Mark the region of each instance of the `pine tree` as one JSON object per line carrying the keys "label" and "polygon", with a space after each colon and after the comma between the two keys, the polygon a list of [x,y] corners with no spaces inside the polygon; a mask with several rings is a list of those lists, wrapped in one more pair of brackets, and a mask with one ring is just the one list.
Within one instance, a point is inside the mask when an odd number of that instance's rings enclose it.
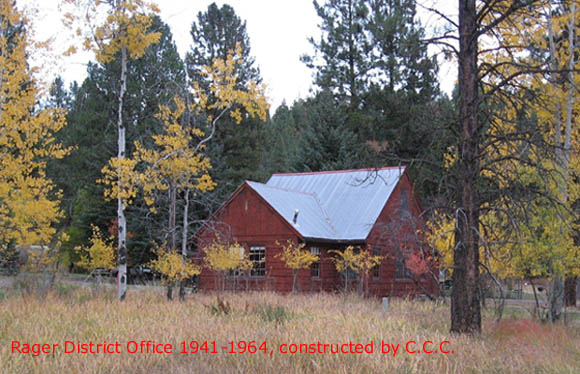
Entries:
{"label": "pine tree", "polygon": [[[333,0],[320,5],[316,1],[314,5],[321,21],[320,27],[322,34],[320,40],[311,40],[316,52],[314,56],[303,56],[303,60],[313,71],[315,84],[322,90],[327,90],[333,94],[337,105],[344,106],[344,125],[357,138],[356,142],[362,145],[360,153],[370,166],[404,163],[426,159],[431,162],[440,154],[445,145],[432,140],[444,138],[427,136],[435,130],[449,111],[444,99],[439,98],[436,61],[428,57],[423,29],[416,19],[415,0]],[[430,177],[426,168],[415,172],[416,180],[424,180]],[[440,156],[436,163],[443,167]]]}
{"label": "pine tree", "polygon": [[349,169],[365,166],[364,144],[359,143],[357,136],[345,125],[346,117],[345,113],[347,108],[337,105],[331,93],[327,91],[323,91],[314,98],[308,100],[302,104],[306,122],[300,136],[293,167],[294,171],[315,171]]}
{"label": "pine tree", "polygon": [[292,171],[293,161],[296,157],[300,135],[301,124],[295,114],[301,104],[296,104],[290,109],[284,101],[276,110],[271,120],[267,130],[266,140],[266,154],[264,158],[265,163],[265,167],[269,174],[284,172]]}
{"label": "pine tree", "polygon": [[316,52],[314,56],[305,55],[301,58],[309,68],[314,69],[314,83],[322,89],[330,91],[337,97],[338,101],[349,105],[352,111],[357,110],[368,88],[372,66],[372,61],[369,54],[373,50],[367,29],[369,7],[366,0],[330,0],[321,5],[314,0],[314,7],[321,20],[320,26],[322,33],[320,41],[309,38]]}
{"label": "pine tree", "polygon": [[[226,59],[227,55],[238,48],[241,50],[242,62],[236,68],[235,74],[238,78],[238,87],[244,87],[250,80],[260,84],[262,79],[259,70],[255,65],[255,59],[251,56],[250,43],[246,28],[246,23],[239,18],[232,7],[226,4],[220,8],[213,2],[205,12],[198,13],[197,20],[192,23],[191,33],[193,44],[192,50],[187,53],[185,60],[189,78],[208,94],[209,103],[216,101],[214,96],[208,89],[210,83],[203,73],[204,66],[211,66],[215,58]],[[246,179],[263,180],[266,176],[263,168],[264,146],[266,133],[265,124],[262,120],[245,116],[241,123],[237,124],[232,119],[224,118],[215,129],[212,139],[207,144],[207,153],[212,161],[213,168],[211,172],[212,179],[216,181],[217,185],[212,206],[209,207],[208,212],[214,210],[240,184]],[[209,112],[213,117],[219,113]]]}

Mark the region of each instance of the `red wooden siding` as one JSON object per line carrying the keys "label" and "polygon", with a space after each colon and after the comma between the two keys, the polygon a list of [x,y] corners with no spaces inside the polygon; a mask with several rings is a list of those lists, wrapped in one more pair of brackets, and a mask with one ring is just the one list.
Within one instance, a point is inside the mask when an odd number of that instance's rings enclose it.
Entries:
{"label": "red wooden siding", "polygon": [[[371,294],[379,296],[402,296],[426,293],[409,278],[396,279],[396,259],[395,246],[406,246],[409,251],[418,250],[416,243],[412,240],[415,235],[415,230],[417,226],[421,227],[424,223],[420,217],[421,207],[414,193],[412,184],[406,171],[389,198],[389,199],[367,239],[367,244],[371,251],[376,247],[384,258],[380,266],[378,279],[371,276],[369,283],[369,289]],[[401,220],[401,194],[403,190],[408,191],[410,220],[405,221]],[[438,289],[438,283],[429,279],[422,282],[424,288],[432,293],[436,293]]]}
{"label": "red wooden siding", "polygon": [[[298,242],[301,238],[297,231],[285,220],[258,194],[249,185],[244,184],[235,192],[227,203],[214,215],[213,222],[220,222],[218,226],[221,232],[226,234],[244,246],[247,252],[251,246],[264,246],[266,259],[266,277],[250,277],[248,283],[244,280],[238,280],[237,289],[268,290],[283,292],[291,292],[293,280],[292,273],[277,256],[281,249],[281,245],[289,239]],[[409,195],[409,212],[412,218],[422,224],[418,217],[421,211],[418,201],[415,197],[410,179],[406,171],[387,202],[366,241],[367,247],[371,249],[378,248],[381,255],[385,257],[379,269],[379,278],[373,277],[372,270],[368,282],[370,294],[376,296],[400,296],[424,293],[411,279],[395,279],[395,256],[392,246],[405,245],[413,251],[415,244],[405,238],[414,235],[415,229],[409,225],[401,224],[401,191],[406,190]],[[330,249],[343,249],[345,245],[309,242],[305,248],[320,247],[320,277],[312,277],[310,269],[300,270],[298,276],[298,287],[301,292],[337,291],[344,289],[344,280],[336,270]],[[203,269],[199,279],[199,285],[202,290],[215,290],[215,277],[209,269]],[[206,227],[198,233],[198,245],[201,247],[215,239],[214,231]],[[437,282],[426,280],[423,285],[426,289],[436,293],[438,287]],[[234,285],[233,278],[229,278],[225,289],[232,289]]]}
{"label": "red wooden siding", "polygon": [[[297,234],[268,204],[247,185],[243,185],[217,214],[213,221],[224,223],[217,225],[222,232],[226,231],[249,251],[249,246],[264,246],[266,259],[266,277],[251,277],[249,283],[250,289],[259,289],[283,291],[291,291],[292,283],[292,274],[275,255],[279,252],[279,247],[276,242],[282,243],[289,239],[298,240]],[[210,290],[215,288],[214,273],[207,269],[203,269],[200,278],[200,289]],[[203,229],[198,236],[200,246],[210,242],[216,237],[211,229]],[[239,288],[245,288],[245,281],[240,281]]]}

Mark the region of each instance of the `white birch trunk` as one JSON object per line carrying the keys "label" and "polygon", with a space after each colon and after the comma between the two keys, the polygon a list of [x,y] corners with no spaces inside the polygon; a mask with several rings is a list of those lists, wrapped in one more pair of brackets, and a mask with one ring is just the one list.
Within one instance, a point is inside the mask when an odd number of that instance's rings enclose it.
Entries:
{"label": "white birch trunk", "polygon": [[[118,229],[118,263],[117,286],[117,294],[119,302],[125,299],[127,289],[127,253],[126,240],[127,226],[125,214],[125,201],[120,195],[117,199]],[[118,99],[118,117],[117,121],[118,131],[118,153],[117,157],[119,162],[118,173],[118,179],[120,190],[122,190],[123,179],[121,165],[126,155],[126,128],[123,123],[122,117],[123,105],[123,99],[126,88],[127,47],[121,47],[121,81]]]}

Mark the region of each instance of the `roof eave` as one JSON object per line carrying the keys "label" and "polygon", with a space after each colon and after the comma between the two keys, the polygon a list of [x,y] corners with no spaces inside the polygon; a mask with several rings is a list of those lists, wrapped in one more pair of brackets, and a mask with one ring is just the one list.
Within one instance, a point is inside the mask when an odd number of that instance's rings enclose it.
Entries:
{"label": "roof eave", "polygon": [[366,244],[366,240],[364,239],[336,239],[328,238],[308,237],[304,237],[305,241],[310,242],[314,242],[328,244],[350,245]]}

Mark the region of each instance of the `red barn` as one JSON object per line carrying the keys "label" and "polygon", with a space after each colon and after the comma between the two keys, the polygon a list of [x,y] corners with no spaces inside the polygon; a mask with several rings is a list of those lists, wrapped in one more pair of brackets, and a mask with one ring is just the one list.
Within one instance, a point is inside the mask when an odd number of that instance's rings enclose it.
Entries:
{"label": "red barn", "polygon": [[[298,284],[301,291],[332,291],[344,289],[345,276],[336,270],[332,250],[340,250],[349,245],[359,246],[383,257],[382,263],[371,271],[368,281],[369,294],[379,296],[397,296],[424,293],[435,293],[438,287],[436,279],[430,276],[417,277],[408,268],[412,254],[419,251],[420,242],[417,238],[417,229],[421,227],[420,206],[414,193],[410,178],[404,167],[387,167],[379,169],[369,169],[300,173],[274,174],[266,184],[248,181],[241,185],[213,216],[209,223],[197,233],[198,247],[203,247],[216,238],[217,233],[243,245],[254,265],[247,279],[241,282],[232,275],[229,280],[229,287],[240,287],[287,292],[292,291],[292,273],[276,255],[280,253],[281,245],[289,239],[306,244],[305,249],[319,255],[320,260],[309,269],[301,270],[298,276]],[[215,278],[211,270],[204,269],[199,278],[199,285],[202,290],[215,289]]]}

